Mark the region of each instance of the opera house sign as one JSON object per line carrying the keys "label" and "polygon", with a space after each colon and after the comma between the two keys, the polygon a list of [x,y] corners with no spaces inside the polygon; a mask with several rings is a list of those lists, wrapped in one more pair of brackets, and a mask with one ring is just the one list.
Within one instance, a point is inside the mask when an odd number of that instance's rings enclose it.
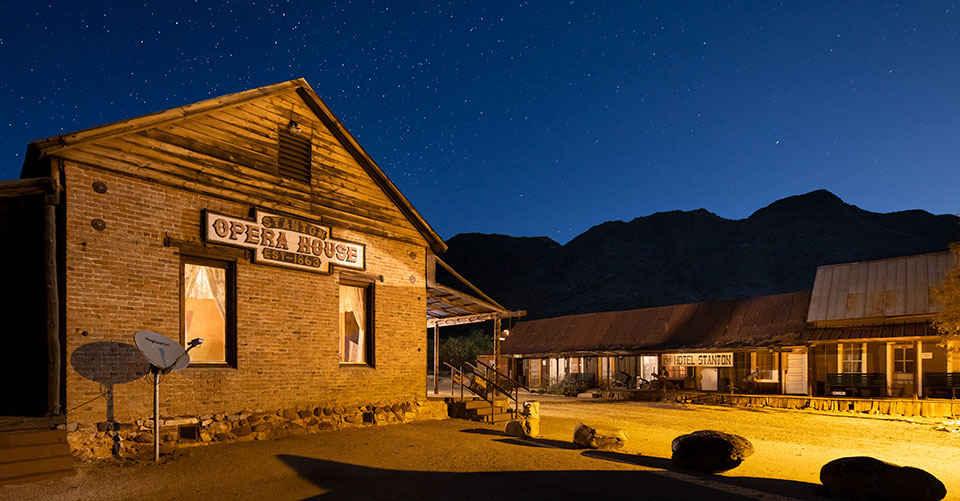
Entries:
{"label": "opera house sign", "polygon": [[365,245],[331,238],[329,227],[288,216],[278,215],[254,210],[254,221],[203,211],[204,225],[203,236],[206,241],[240,247],[251,250],[253,262],[292,268],[319,273],[329,274],[331,265],[360,270],[365,270]]}

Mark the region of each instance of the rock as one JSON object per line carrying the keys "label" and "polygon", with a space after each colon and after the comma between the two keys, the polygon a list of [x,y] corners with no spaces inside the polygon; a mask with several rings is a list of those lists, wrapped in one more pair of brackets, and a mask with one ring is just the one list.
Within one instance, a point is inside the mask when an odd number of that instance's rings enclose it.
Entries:
{"label": "rock", "polygon": [[856,499],[864,499],[894,501],[936,501],[944,498],[947,492],[943,483],[931,474],[921,469],[889,463],[870,457],[846,457],[831,461],[821,468],[820,480],[827,495],[843,494]]}
{"label": "rock", "polygon": [[153,433],[141,433],[135,436],[134,441],[138,443],[153,443]]}
{"label": "rock", "polygon": [[526,435],[522,421],[518,420],[511,420],[506,423],[504,430],[504,434],[514,437],[526,437]]}
{"label": "rock", "polygon": [[252,427],[252,431],[258,433],[263,432],[267,432],[274,428],[274,426],[267,422],[262,422]]}
{"label": "rock", "polygon": [[210,432],[215,433],[220,433],[228,431],[232,427],[226,422],[222,421],[218,421],[210,424],[207,428]]}
{"label": "rock", "polygon": [[323,415],[324,409],[321,407],[316,407],[315,409],[314,407],[313,414],[318,417],[319,417]]}
{"label": "rock", "polygon": [[248,426],[240,426],[242,427],[238,427],[233,430],[233,434],[239,437],[243,437],[253,432],[253,429]]}
{"label": "rock", "polygon": [[229,441],[236,439],[236,436],[232,433],[228,432],[225,432],[221,433],[216,433],[215,436],[217,440],[222,442]]}
{"label": "rock", "polygon": [[199,435],[202,442],[209,442],[213,440],[213,435],[210,433],[206,431],[201,431]]}
{"label": "rock", "polygon": [[609,450],[622,448],[626,440],[626,434],[621,430],[611,429],[599,430],[579,422],[574,431],[573,442],[580,447],[594,449]]}
{"label": "rock", "polygon": [[93,433],[97,431],[97,426],[91,423],[78,423],[78,431],[83,432],[89,433]]}
{"label": "rock", "polygon": [[314,414],[309,410],[302,410],[298,412],[298,415],[300,419],[306,419]]}
{"label": "rock", "polygon": [[323,422],[319,423],[318,428],[321,431],[329,431],[336,430],[336,426],[332,423],[328,422]]}
{"label": "rock", "polygon": [[740,465],[745,458],[753,454],[753,446],[746,438],[713,430],[702,430],[675,438],[672,443],[672,460],[675,465],[681,468],[712,473],[727,471]]}
{"label": "rock", "polygon": [[540,408],[540,403],[537,401],[526,401],[522,403],[522,407],[519,412],[520,415],[529,418],[540,419],[540,414],[539,410]]}
{"label": "rock", "polygon": [[323,414],[326,416],[330,416],[334,414],[334,410],[333,408],[328,406],[323,408]]}
{"label": "rock", "polygon": [[283,410],[282,415],[284,419],[291,420],[297,419],[299,416],[295,408],[289,408]]}

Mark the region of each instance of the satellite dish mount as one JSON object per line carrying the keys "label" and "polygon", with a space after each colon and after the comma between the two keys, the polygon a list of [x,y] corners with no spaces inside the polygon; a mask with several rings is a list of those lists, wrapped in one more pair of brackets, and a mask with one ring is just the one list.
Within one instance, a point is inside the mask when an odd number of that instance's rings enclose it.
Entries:
{"label": "satellite dish mount", "polygon": [[159,385],[161,376],[175,370],[180,370],[189,365],[190,361],[189,351],[202,344],[203,340],[199,338],[191,340],[186,349],[178,343],[167,337],[151,331],[141,330],[134,333],[134,340],[135,344],[142,354],[151,364],[151,369],[154,379],[154,460],[159,462]]}

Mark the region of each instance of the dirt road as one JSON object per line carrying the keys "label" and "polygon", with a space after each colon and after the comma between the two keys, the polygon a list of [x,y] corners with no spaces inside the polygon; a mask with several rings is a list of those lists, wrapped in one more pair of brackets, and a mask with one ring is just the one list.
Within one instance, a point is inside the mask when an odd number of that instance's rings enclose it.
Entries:
{"label": "dirt road", "polygon": [[[459,420],[440,421],[336,431],[272,441],[238,443],[191,449],[164,459],[162,463],[89,464],[78,466],[78,476],[27,485],[0,487],[0,499],[307,499],[594,499],[603,496],[622,496],[634,499],[817,499],[818,473],[822,464],[841,456],[867,455],[928,470],[948,485],[948,499],[960,499],[960,433],[936,430],[942,423],[921,420],[914,422],[788,412],[668,404],[606,403],[537,396],[542,402],[541,440],[517,440],[502,436],[500,427]],[[757,452],[737,468],[723,475],[701,475],[670,468],[670,441],[679,434],[708,428],[740,434],[752,440]],[[572,428],[579,422],[623,428],[630,435],[625,449],[616,453],[588,452],[571,447]]]}

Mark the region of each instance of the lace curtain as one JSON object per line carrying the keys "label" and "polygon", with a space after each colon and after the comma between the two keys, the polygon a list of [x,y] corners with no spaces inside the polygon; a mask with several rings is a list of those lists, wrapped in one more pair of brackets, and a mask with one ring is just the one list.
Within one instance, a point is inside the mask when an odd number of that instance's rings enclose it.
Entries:
{"label": "lace curtain", "polygon": [[342,362],[366,362],[365,358],[366,307],[365,289],[360,287],[340,285],[340,313],[341,323],[340,327],[341,349],[340,358]]}

